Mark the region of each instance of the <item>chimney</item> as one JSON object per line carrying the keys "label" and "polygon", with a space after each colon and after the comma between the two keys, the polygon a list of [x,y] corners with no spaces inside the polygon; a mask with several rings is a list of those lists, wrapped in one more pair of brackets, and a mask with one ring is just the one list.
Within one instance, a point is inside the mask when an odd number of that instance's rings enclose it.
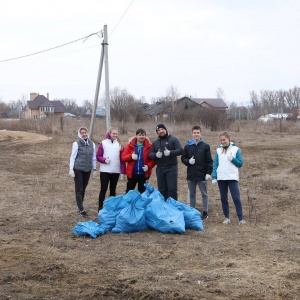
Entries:
{"label": "chimney", "polygon": [[33,101],[38,95],[38,93],[30,93],[30,101]]}
{"label": "chimney", "polygon": [[47,93],[47,98],[49,101],[49,93]]}

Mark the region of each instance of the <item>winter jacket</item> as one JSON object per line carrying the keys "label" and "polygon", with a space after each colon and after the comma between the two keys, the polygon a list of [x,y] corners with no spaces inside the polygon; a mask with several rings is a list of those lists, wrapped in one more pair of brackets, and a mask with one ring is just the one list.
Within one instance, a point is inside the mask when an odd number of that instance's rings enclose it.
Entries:
{"label": "winter jacket", "polygon": [[[155,160],[150,159],[149,156],[150,149],[152,144],[150,142],[148,138],[145,139],[143,147],[141,149],[140,153],[138,153],[137,144],[136,146],[137,138],[133,137],[126,146],[121,156],[122,161],[126,162],[127,163],[126,172],[127,177],[132,178],[133,173],[141,174],[145,173],[145,177],[148,179],[151,175],[152,169],[155,165],[156,164]],[[138,154],[138,160],[133,160],[131,156],[134,153]],[[145,165],[149,166],[148,167],[148,171],[146,173],[141,169]]]}
{"label": "winter jacket", "polygon": [[[241,154],[241,150],[233,143],[231,143],[226,152],[224,151],[222,146],[219,147],[214,158],[212,177],[212,179],[223,180],[239,180],[239,173],[238,168],[241,168],[243,164],[242,156]],[[233,156],[232,161],[229,160],[227,156],[231,154]]]}
{"label": "winter jacket", "polygon": [[74,169],[79,170],[84,172],[88,172],[92,170],[92,169],[96,170],[96,151],[94,142],[89,139],[89,136],[86,141],[81,137],[80,130],[82,128],[79,128],[78,133],[78,139],[72,145],[72,150],[70,158],[70,163],[69,167],[73,170]]}
{"label": "winter jacket", "polygon": [[[200,140],[196,145],[194,140],[188,141],[183,150],[183,154],[182,155],[181,160],[187,167],[187,180],[198,180],[205,181],[205,174],[212,174],[213,162],[211,155],[210,146],[203,142],[202,138]],[[189,161],[193,156],[195,160],[195,164],[190,164]]]}
{"label": "winter jacket", "polygon": [[[178,139],[170,134],[169,133],[164,137],[158,137],[152,144],[149,154],[149,158],[156,161],[157,167],[168,167],[173,166],[178,164],[177,157],[178,156],[182,154],[182,147]],[[166,148],[171,151],[170,155],[165,157],[164,152],[165,148]],[[162,158],[156,158],[156,153],[160,150],[163,154]]]}
{"label": "winter jacket", "polygon": [[[106,134],[106,139],[102,141],[99,145],[96,157],[97,159],[100,163],[100,172],[113,173],[118,173],[125,174],[125,164],[121,159],[122,150],[118,141],[119,140],[112,140],[109,133]],[[110,159],[110,163],[108,164],[104,161],[108,158]]]}

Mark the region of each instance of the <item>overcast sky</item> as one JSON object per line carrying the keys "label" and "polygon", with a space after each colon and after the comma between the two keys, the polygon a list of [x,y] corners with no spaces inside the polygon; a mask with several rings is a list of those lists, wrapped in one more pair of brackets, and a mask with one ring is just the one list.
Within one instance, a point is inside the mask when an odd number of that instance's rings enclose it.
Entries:
{"label": "overcast sky", "polygon": [[[151,98],[165,95],[170,86],[176,87],[181,96],[188,95],[201,98],[215,98],[218,87],[224,91],[226,102],[248,103],[250,91],[289,89],[299,85],[300,27],[300,0],[127,0],[8,0],[1,4],[0,15],[0,61],[33,53],[61,45],[76,40],[103,29],[104,23],[108,26],[109,44],[108,48],[110,88],[118,87],[125,88],[138,99],[144,96],[149,103]],[[24,95],[29,100],[30,91],[45,95],[49,93],[50,99],[76,99],[79,105],[85,99],[94,100],[102,39],[94,35],[85,40],[29,57],[0,63],[0,99],[6,102],[19,99]],[[101,98],[104,92],[104,74],[103,72],[100,93]]]}

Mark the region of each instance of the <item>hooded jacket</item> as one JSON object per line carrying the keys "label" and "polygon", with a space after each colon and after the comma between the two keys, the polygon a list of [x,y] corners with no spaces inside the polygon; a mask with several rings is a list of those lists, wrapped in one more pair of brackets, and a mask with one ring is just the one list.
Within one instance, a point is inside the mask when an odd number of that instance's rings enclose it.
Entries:
{"label": "hooded jacket", "polygon": [[[106,133],[105,138],[99,145],[96,157],[98,161],[99,163],[100,161],[100,172],[113,173],[118,173],[125,174],[125,164],[121,159],[121,154],[123,150],[120,145],[118,141],[119,140],[112,140],[110,134],[108,133],[110,132]],[[106,164],[105,160],[108,158],[111,160],[109,164]]]}
{"label": "hooded jacket", "polygon": [[[181,160],[187,167],[187,180],[198,180],[205,181],[205,174],[212,174],[213,165],[213,161],[211,155],[210,147],[208,144],[204,143],[202,139],[196,144],[195,141],[192,139],[187,142],[184,148]],[[195,164],[191,165],[189,161],[193,156],[195,160]]]}
{"label": "hooded jacket", "polygon": [[[132,178],[136,164],[141,164],[140,167],[142,167],[145,165],[149,166],[148,167],[148,171],[144,174],[147,179],[151,176],[152,168],[156,165],[155,160],[150,159],[149,156],[150,149],[152,144],[151,144],[149,139],[147,136],[145,140],[144,139],[144,144],[142,148],[141,147],[142,152],[138,153],[136,143],[137,145],[137,139],[136,137],[132,137],[129,142],[129,143],[125,148],[121,156],[122,161],[126,162],[127,163],[126,170],[126,175],[130,178]],[[134,153],[138,154],[138,160],[133,160],[131,156]]]}
{"label": "hooded jacket", "polygon": [[[242,167],[243,163],[241,152],[241,151],[232,141],[226,151],[224,151],[222,145],[218,148],[216,154],[214,158],[213,166],[212,179],[223,180],[234,180],[238,181],[239,179],[239,173],[238,169]],[[232,161],[228,161],[228,155],[232,155]]]}
{"label": "hooded jacket", "polygon": [[[152,144],[149,154],[149,158],[156,161],[157,167],[167,167],[176,166],[178,165],[177,156],[181,155],[183,150],[181,145],[178,139],[167,132],[166,136],[162,137],[158,137]],[[160,150],[163,154],[162,158],[156,158],[156,153]],[[164,153],[165,148],[166,148],[171,151],[169,156],[165,156]]]}
{"label": "hooded jacket", "polygon": [[85,140],[81,137],[80,130],[83,129],[87,130],[88,129],[84,127],[80,127],[78,130],[78,137],[77,141],[74,142],[72,146],[72,150],[70,158],[70,166],[69,164],[70,169],[74,169],[79,170],[84,172],[88,172],[92,170],[92,169],[96,170],[96,154],[95,145],[88,136],[87,140]]}

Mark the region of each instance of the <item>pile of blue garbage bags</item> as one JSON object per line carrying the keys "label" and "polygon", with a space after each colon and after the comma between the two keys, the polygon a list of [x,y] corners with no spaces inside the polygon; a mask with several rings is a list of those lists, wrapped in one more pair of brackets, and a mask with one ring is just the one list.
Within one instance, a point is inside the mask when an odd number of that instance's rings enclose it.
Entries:
{"label": "pile of blue garbage bags", "polygon": [[186,229],[200,230],[204,230],[201,214],[198,210],[189,206],[170,197],[165,201],[163,196],[159,191],[148,184],[145,184],[146,189],[144,193],[140,193],[136,190],[129,190],[128,194],[110,197],[104,201],[104,208],[99,211],[98,216],[99,223],[95,222],[91,220],[86,222],[78,222],[73,229],[74,234],[80,236],[88,235],[94,238],[107,232],[118,233],[131,233],[146,230],[150,228],[165,233],[184,233]]}

